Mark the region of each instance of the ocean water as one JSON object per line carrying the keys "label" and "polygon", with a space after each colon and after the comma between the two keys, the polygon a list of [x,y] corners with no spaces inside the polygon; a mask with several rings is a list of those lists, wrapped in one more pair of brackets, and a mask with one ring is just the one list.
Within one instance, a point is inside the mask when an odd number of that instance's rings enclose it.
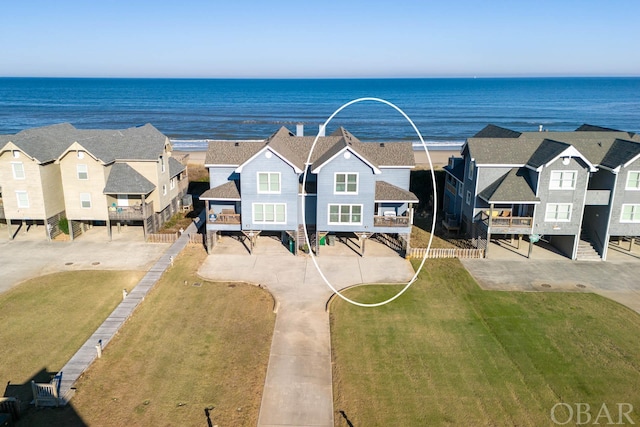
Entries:
{"label": "ocean water", "polygon": [[[410,117],[429,144],[445,147],[458,145],[490,123],[520,131],[535,131],[541,125],[550,130],[572,130],[585,123],[635,132],[640,131],[640,78],[489,78],[467,79],[237,79],[90,79],[62,78],[0,78],[0,134],[15,133],[26,128],[69,122],[79,128],[125,128],[150,122],[173,140],[176,149],[205,149],[207,139],[264,139],[283,125],[295,132],[296,123],[304,123],[306,135],[315,135],[319,125],[344,103],[360,97],[378,97],[394,103]],[[399,113],[389,106],[373,102],[364,102],[350,106],[335,117],[327,128],[328,133],[338,126],[344,126],[362,140],[418,140],[415,131]]]}

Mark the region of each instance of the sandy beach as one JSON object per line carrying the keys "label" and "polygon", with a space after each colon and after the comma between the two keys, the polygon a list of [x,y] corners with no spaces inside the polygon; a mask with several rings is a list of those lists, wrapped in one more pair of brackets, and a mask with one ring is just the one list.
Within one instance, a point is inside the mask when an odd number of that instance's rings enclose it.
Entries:
{"label": "sandy beach", "polygon": [[[458,151],[450,151],[430,150],[429,153],[434,169],[440,169],[447,164],[450,156],[458,156],[460,155]],[[187,155],[187,163],[200,165],[204,165],[206,155],[206,151],[174,151],[173,155],[176,159],[181,161]],[[425,150],[414,151],[415,156],[416,168],[421,169],[429,169],[429,163]]]}

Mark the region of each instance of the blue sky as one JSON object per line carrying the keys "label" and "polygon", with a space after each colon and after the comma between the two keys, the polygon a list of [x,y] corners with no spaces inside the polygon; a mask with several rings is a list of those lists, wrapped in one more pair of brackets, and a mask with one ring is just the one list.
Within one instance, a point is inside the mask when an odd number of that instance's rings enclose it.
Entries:
{"label": "blue sky", "polygon": [[640,0],[581,1],[565,0],[511,0],[387,1],[281,0],[257,1],[185,0],[181,1],[113,0],[96,1],[78,0],[10,0],[0,2],[0,76],[193,77],[456,77],[481,76],[640,76],[640,57],[638,53]]}

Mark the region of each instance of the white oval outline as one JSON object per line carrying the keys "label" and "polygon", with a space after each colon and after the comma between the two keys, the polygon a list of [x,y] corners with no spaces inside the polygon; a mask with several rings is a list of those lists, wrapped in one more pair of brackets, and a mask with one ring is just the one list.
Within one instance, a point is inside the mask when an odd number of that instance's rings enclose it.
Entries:
{"label": "white oval outline", "polygon": [[[316,257],[311,249],[309,253],[316,268],[326,285],[336,294],[345,301],[360,307],[376,307],[381,306],[393,301],[404,293],[416,280],[425,263],[430,250],[435,230],[437,206],[437,193],[435,175],[433,168],[432,160],[424,140],[420,132],[414,123],[405,112],[394,104],[384,99],[373,97],[363,97],[347,102],[330,115],[321,127],[322,129],[326,129],[331,120],[342,110],[353,104],[365,101],[372,101],[385,104],[393,108],[397,111],[409,122],[419,138],[427,156],[429,163],[431,173],[433,190],[433,216],[431,233],[425,254],[418,269],[403,289],[394,296],[382,302],[365,304],[350,299],[344,296],[337,290],[333,286],[324,275],[317,262]],[[319,131],[313,142],[306,161],[302,184],[303,191],[306,187],[306,180],[312,154],[320,135]],[[305,242],[310,249],[311,246],[308,235],[305,210],[306,198],[303,192],[302,201],[302,219],[305,238]]]}

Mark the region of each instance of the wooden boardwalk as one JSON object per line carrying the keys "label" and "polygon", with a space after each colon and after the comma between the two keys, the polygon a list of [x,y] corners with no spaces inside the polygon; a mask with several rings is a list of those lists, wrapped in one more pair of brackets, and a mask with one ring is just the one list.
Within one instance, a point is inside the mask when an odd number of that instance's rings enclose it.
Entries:
{"label": "wooden boardwalk", "polygon": [[97,357],[97,345],[101,344],[102,349],[104,349],[152,288],[171,264],[171,260],[176,258],[179,254],[190,241],[190,234],[197,234],[197,225],[204,224],[204,215],[197,222],[190,224],[183,234],[165,252],[134,288],[65,365],[61,370],[63,374],[60,386],[60,394],[63,406],[67,404],[73,395],[75,383],[80,376],[93,362]]}

